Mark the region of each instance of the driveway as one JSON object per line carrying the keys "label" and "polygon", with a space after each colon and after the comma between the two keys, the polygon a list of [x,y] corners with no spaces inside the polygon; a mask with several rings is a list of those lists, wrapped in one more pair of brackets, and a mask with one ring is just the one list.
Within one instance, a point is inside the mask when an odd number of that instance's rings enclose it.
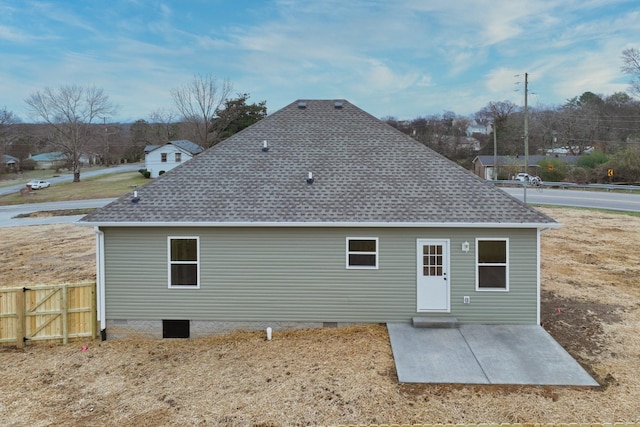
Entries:
{"label": "driveway", "polygon": [[528,385],[598,386],[599,384],[539,325],[461,325],[457,328],[415,328],[409,323],[389,323],[387,326],[399,381],[405,383],[513,384]]}

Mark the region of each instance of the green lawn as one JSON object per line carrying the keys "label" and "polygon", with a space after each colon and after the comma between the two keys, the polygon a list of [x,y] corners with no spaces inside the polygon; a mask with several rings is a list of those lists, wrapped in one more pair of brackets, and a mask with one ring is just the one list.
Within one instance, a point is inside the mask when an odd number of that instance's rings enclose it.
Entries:
{"label": "green lawn", "polygon": [[[5,196],[0,196],[0,205],[7,205],[29,203],[61,201],[102,198],[112,198],[119,197],[133,191],[136,187],[141,186],[151,181],[142,177],[138,171],[113,174],[107,174],[91,178],[83,179],[78,183],[73,183],[53,184],[51,187],[34,191],[29,196],[22,196],[18,193]],[[48,179],[45,177],[43,178],[41,173],[37,178]],[[25,180],[23,176],[22,181],[27,182],[30,178]]]}

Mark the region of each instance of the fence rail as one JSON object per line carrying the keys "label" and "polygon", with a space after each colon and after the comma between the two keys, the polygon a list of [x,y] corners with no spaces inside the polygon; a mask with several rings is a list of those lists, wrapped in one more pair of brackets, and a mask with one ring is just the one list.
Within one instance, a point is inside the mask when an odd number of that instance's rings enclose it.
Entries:
{"label": "fence rail", "polygon": [[66,344],[69,339],[88,337],[93,338],[97,335],[95,283],[79,283],[75,284],[42,285],[18,288],[0,288],[0,344],[14,344],[21,349],[27,341],[58,340]]}
{"label": "fence rail", "polygon": [[[567,182],[543,182],[539,185],[549,188],[572,189],[593,190],[618,191],[628,191],[626,192],[640,191],[640,185],[610,184],[579,184]],[[492,182],[498,186],[522,186],[525,184],[521,181],[513,180],[497,180]],[[529,188],[533,186],[528,183]]]}

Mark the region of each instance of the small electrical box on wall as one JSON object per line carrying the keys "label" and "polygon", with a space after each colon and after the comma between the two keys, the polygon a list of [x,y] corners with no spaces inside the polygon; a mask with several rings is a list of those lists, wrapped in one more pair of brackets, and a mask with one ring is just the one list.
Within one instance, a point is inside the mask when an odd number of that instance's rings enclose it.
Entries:
{"label": "small electrical box on wall", "polygon": [[469,304],[470,302],[470,297],[468,296],[464,296],[463,299],[463,303],[465,304]]}

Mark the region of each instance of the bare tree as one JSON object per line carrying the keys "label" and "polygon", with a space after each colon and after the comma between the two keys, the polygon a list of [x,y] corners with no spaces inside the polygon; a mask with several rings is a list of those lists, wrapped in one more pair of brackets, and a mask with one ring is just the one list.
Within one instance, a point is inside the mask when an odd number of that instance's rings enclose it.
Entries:
{"label": "bare tree", "polygon": [[0,113],[0,138],[5,138],[11,125],[18,123],[20,123],[20,119],[11,111],[7,110],[5,106]]}
{"label": "bare tree", "polygon": [[639,95],[640,95],[640,50],[635,48],[630,48],[623,50],[621,58],[622,58],[623,62],[621,69],[624,73],[632,76],[632,79],[630,83],[630,87],[631,91]]}
{"label": "bare tree", "polygon": [[49,126],[51,132],[52,144],[65,154],[73,170],[75,183],[80,181],[81,156],[86,153],[88,146],[94,137],[94,128],[92,124],[96,119],[114,114],[115,108],[104,93],[102,89],[89,85],[85,87],[76,85],[65,85],[56,90],[48,88],[31,94],[25,101],[29,107],[32,115]]}
{"label": "bare tree", "polygon": [[228,97],[232,89],[232,85],[229,80],[225,80],[219,85],[217,79],[210,74],[204,76],[195,74],[190,83],[172,90],[171,93],[178,111],[182,115],[184,120],[193,126],[194,136],[197,143],[204,147],[210,147],[216,139],[214,135],[210,135],[210,129],[212,121],[216,116],[216,111],[221,108]]}
{"label": "bare tree", "polygon": [[6,146],[11,142],[12,136],[11,129],[13,125],[19,123],[21,120],[5,107],[0,112],[0,173],[4,168],[4,164],[3,155],[5,154]]}
{"label": "bare tree", "polygon": [[[514,117],[519,111],[519,107],[510,101],[506,100],[505,101],[491,102],[473,115],[476,123],[486,126],[493,124],[493,130],[496,134],[499,153],[517,155],[520,151],[519,142],[522,135],[522,127],[520,124],[517,129],[514,129],[513,122]],[[493,152],[493,144],[490,144],[491,152]]]}
{"label": "bare tree", "polygon": [[518,107],[510,101],[506,100],[506,101],[491,102],[484,107],[479,111],[475,113],[474,117],[477,123],[486,126],[495,122],[498,128],[507,121],[510,115],[518,111]]}
{"label": "bare tree", "polygon": [[177,114],[173,111],[163,109],[159,109],[154,111],[149,115],[149,119],[152,126],[154,135],[158,144],[161,144],[177,138],[178,134]]}
{"label": "bare tree", "polygon": [[119,164],[124,150],[124,133],[122,127],[116,123],[106,123],[106,117],[103,117],[103,124],[99,126],[93,126],[94,138],[92,138],[91,144],[87,147],[94,156],[94,161],[107,167],[112,164]]}

